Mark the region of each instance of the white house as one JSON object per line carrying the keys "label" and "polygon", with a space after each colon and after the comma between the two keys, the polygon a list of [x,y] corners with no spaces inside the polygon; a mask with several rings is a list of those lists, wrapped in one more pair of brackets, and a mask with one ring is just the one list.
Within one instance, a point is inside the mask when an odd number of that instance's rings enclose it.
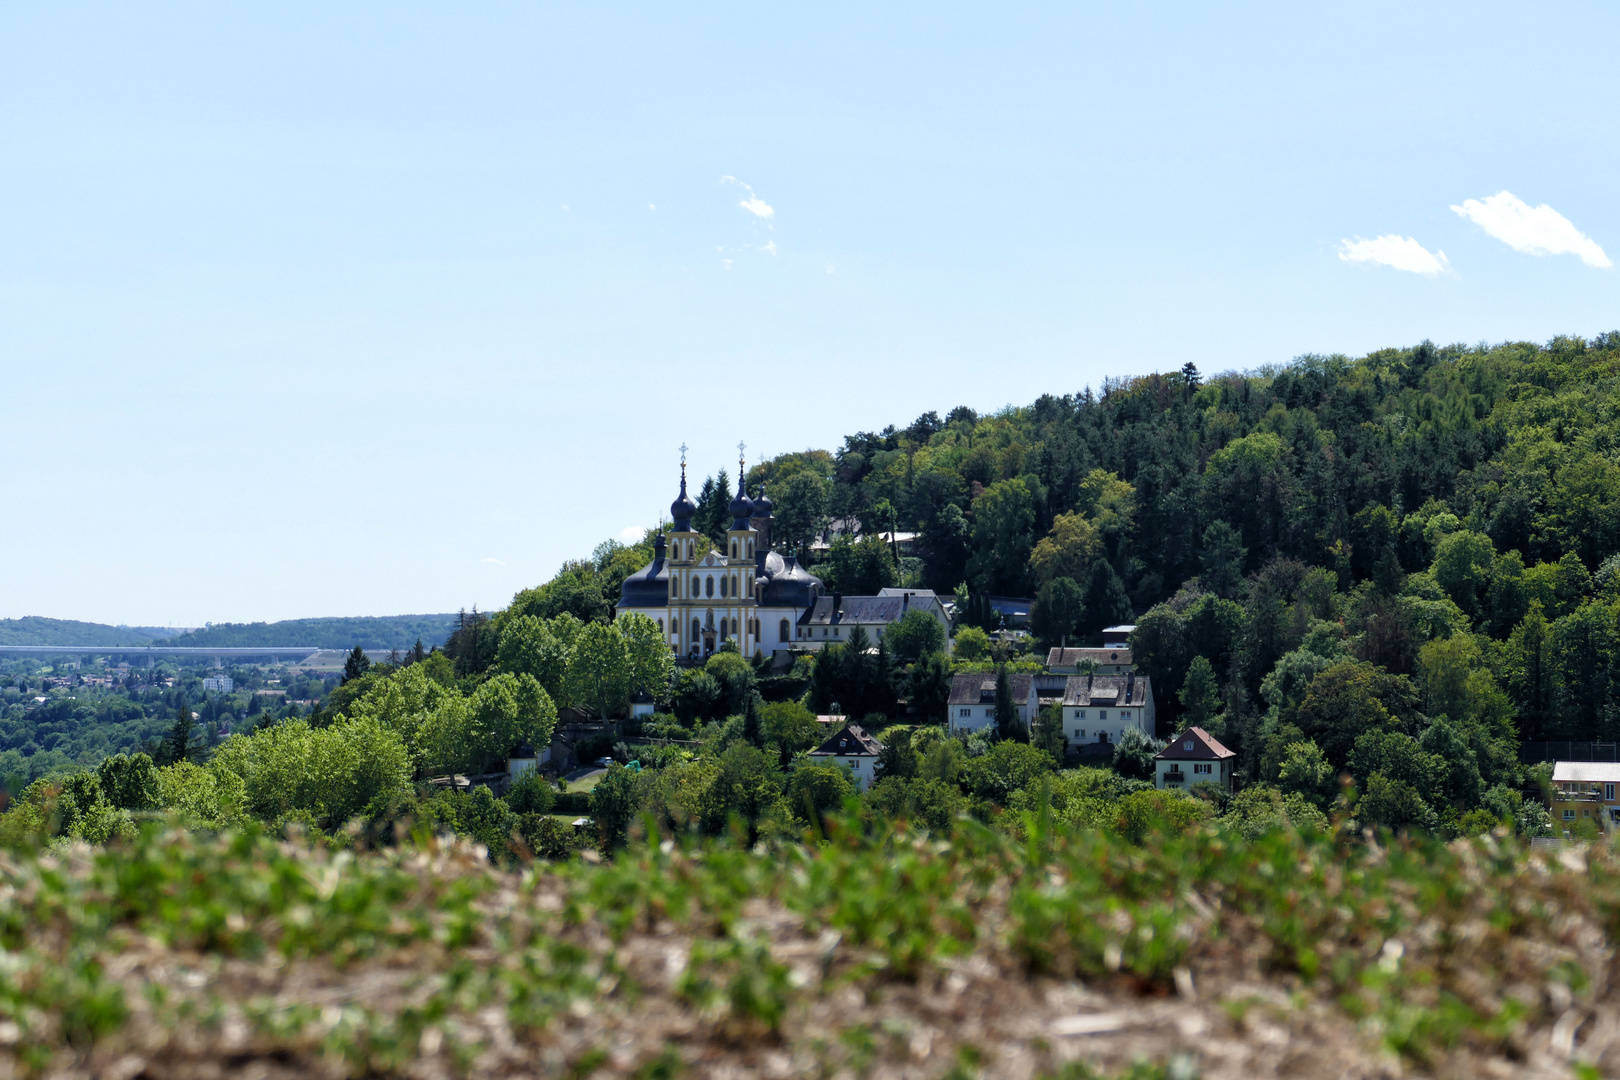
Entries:
{"label": "white house", "polygon": [[205,691],[228,693],[233,691],[234,683],[232,677],[224,674],[216,676],[210,676],[202,678],[202,686]]}
{"label": "white house", "polygon": [[1136,624],[1122,624],[1104,628],[1102,632],[1103,648],[1127,648],[1129,635],[1136,629]]}
{"label": "white house", "polygon": [[1183,730],[1155,756],[1155,784],[1157,788],[1186,790],[1195,783],[1212,782],[1230,790],[1236,755],[1203,729],[1195,726]]}
{"label": "white house", "polygon": [[807,756],[820,764],[836,764],[849,770],[856,790],[863,790],[875,780],[875,765],[884,746],[857,724],[850,723]]}
{"label": "white house", "polygon": [[[947,713],[950,727],[958,731],[977,731],[995,725],[997,675],[992,672],[980,674],[958,674],[953,677]],[[1038,692],[1033,674],[1007,674],[1017,719],[1028,729],[1038,715]]]}
{"label": "white house", "polygon": [[1117,743],[1127,729],[1135,728],[1150,736],[1156,732],[1156,711],[1149,677],[1132,674],[1119,675],[1070,675],[1066,682],[1062,703],[1064,733],[1071,747],[1083,753],[1088,746],[1109,747]]}

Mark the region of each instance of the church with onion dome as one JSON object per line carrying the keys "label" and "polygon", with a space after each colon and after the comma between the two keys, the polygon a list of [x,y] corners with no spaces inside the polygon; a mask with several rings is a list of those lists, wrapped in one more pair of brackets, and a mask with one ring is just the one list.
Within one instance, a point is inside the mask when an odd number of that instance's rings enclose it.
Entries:
{"label": "church with onion dome", "polygon": [[743,461],[739,460],[738,493],[728,507],[732,520],[723,546],[699,553],[705,536],[691,527],[697,507],[688,495],[683,452],[679,495],[671,506],[672,529],[656,538],[653,562],[625,579],[616,609],[616,618],[632,611],[655,620],[677,658],[700,661],[715,652],[727,639],[734,639],[743,657],[788,650],[802,633],[800,623],[823,594],[822,582],[791,558],[773,550],[773,506],[761,485],[756,499],[748,496]]}

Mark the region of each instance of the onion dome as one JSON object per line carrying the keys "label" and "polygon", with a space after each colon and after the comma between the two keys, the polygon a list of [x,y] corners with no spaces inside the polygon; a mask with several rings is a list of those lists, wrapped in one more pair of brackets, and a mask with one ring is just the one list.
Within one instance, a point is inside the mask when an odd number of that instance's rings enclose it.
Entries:
{"label": "onion dome", "polygon": [[732,528],[736,530],[749,529],[748,519],[753,516],[754,511],[752,502],[746,494],[746,484],[740,465],[739,474],[738,492],[729,505],[729,510],[734,522]]}
{"label": "onion dome", "polygon": [[671,505],[670,509],[675,531],[686,532],[690,531],[691,520],[697,509],[696,505],[688,496],[684,462],[683,462],[679,496]]}
{"label": "onion dome", "polygon": [[753,502],[753,517],[772,517],[774,507],[765,492],[765,486],[762,481],[759,490],[759,496]]}

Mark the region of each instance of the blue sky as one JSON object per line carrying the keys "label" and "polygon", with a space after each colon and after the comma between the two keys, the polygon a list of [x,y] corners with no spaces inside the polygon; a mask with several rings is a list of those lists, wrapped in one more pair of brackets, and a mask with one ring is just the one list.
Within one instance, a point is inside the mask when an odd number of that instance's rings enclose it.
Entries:
{"label": "blue sky", "polygon": [[1531,339],[1620,328],[1617,109],[1620,71],[1604,57],[1620,19],[1607,5],[903,5],[171,4],[9,3],[0,19],[0,452],[8,495],[0,548],[0,612],[160,625],[498,606],[602,539],[655,521],[674,495],[678,445],[686,441],[698,476],[749,454],[836,445],[843,435],[966,403],[984,411],[1193,360],[1206,372],[1417,342]]}

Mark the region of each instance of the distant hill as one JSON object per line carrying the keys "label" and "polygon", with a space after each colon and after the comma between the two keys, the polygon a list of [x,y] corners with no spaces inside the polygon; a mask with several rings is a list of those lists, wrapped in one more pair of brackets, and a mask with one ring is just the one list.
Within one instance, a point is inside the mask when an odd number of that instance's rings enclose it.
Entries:
{"label": "distant hill", "polygon": [[233,624],[223,623],[169,638],[162,644],[197,647],[314,646],[326,649],[351,649],[357,644],[369,652],[411,648],[419,638],[426,649],[443,644],[455,624],[456,614],[419,614],[384,617],[342,617],[297,619],[268,623]]}
{"label": "distant hill", "polygon": [[87,646],[106,645],[127,646],[151,643],[175,634],[174,628],[113,626],[79,621],[54,619],[36,616],[0,620],[0,645],[34,645]]}

